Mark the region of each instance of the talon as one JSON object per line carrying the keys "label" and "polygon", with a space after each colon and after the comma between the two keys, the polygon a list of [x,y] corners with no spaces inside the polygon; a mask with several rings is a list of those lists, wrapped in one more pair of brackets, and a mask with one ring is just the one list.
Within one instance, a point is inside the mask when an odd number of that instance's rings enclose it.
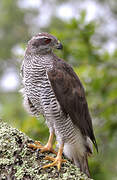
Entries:
{"label": "talon", "polygon": [[46,152],[48,151],[53,153],[57,155],[57,156],[56,158],[48,156],[47,155],[44,159],[51,161],[53,161],[53,163],[51,163],[42,167],[42,168],[46,168],[54,166],[57,166],[58,171],[60,170],[61,166],[62,163],[67,161],[63,159],[62,160],[63,146],[65,145],[61,144],[63,145],[60,145],[58,152],[58,153],[52,148],[52,144],[53,134],[50,134],[50,136],[48,142],[45,146],[42,146],[39,141],[35,141],[34,144],[28,144],[28,147],[42,150],[40,151],[41,153]]}
{"label": "talon", "polygon": [[[50,156],[46,156],[44,159],[46,160],[55,161],[55,159],[58,157],[55,158]],[[62,162],[66,162],[66,160],[65,159],[61,159]]]}
{"label": "talon", "polygon": [[58,160],[58,157],[54,158],[49,156],[47,156],[43,159],[49,160],[54,162],[50,164],[48,164],[46,165],[41,168],[46,168],[50,167],[57,166],[58,171],[60,171],[61,166],[62,162],[66,162],[66,160],[59,158]]}
{"label": "talon", "polygon": [[41,142],[35,141],[34,144],[28,144],[28,147],[31,148],[40,149],[40,151],[41,153],[46,152],[51,152],[57,155],[57,152],[49,145],[48,144],[44,146],[39,143]]}
{"label": "talon", "polygon": [[37,145],[42,146],[40,142],[41,141],[35,141],[34,143]]}
{"label": "talon", "polygon": [[42,168],[49,168],[47,167],[57,166],[58,172],[60,170],[61,166],[62,163],[67,161],[63,159],[62,159],[63,145],[59,148],[59,150],[56,158],[48,156],[47,155],[44,159],[46,160],[53,161],[53,163],[43,166]]}
{"label": "talon", "polygon": [[38,141],[35,141],[34,144],[28,144],[28,147],[42,150],[40,151],[41,153],[46,152],[51,152],[57,155],[57,153],[52,147],[52,142],[54,134],[52,134],[54,133],[50,134],[48,142],[45,146],[41,145],[42,144]]}
{"label": "talon", "polygon": [[30,148],[32,148],[39,149],[44,147],[39,143],[41,142],[35,141],[34,144],[28,144],[29,149]]}
{"label": "talon", "polygon": [[42,153],[45,152],[52,152],[52,153],[57,155],[57,153],[54,149],[47,146],[43,146],[45,147],[42,147],[40,152]]}
{"label": "talon", "polygon": [[42,167],[43,168],[45,168],[57,166],[58,172],[60,170],[61,166],[62,163],[67,161],[63,159],[62,158],[57,156],[56,158],[50,157],[51,156],[46,156],[44,159],[46,160],[53,161],[53,163],[48,164]]}
{"label": "talon", "polygon": [[46,156],[44,159],[46,160],[53,161],[55,160],[55,158],[50,156]]}

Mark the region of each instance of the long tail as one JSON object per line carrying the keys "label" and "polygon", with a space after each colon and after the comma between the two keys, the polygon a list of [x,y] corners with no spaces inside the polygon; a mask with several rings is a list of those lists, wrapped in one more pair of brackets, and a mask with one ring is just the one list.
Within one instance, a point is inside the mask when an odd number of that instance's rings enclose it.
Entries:
{"label": "long tail", "polygon": [[66,157],[73,161],[74,164],[79,168],[80,168],[80,170],[86,174],[87,174],[88,177],[90,177],[90,173],[88,165],[88,161],[87,156],[88,158],[88,152],[86,152],[86,150],[85,145],[84,147],[81,143],[79,147],[79,144],[71,144],[73,145],[69,144],[65,144],[64,147],[64,153]]}
{"label": "long tail", "polygon": [[[87,155],[85,155],[84,157],[80,157],[80,159],[79,162],[76,162],[77,160],[74,162],[76,166],[78,167],[80,163],[80,170],[86,174],[87,174],[88,177],[90,177],[90,171],[89,172],[88,159],[87,159]],[[79,163],[79,162],[81,162]]]}

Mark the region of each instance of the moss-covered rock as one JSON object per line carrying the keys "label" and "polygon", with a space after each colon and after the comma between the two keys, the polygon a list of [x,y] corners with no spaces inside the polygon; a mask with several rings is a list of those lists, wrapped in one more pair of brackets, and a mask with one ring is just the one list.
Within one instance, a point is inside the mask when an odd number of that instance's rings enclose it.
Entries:
{"label": "moss-covered rock", "polygon": [[[43,154],[38,151],[28,148],[27,143],[33,142],[33,140],[32,140],[23,133],[16,129],[11,127],[7,124],[1,121],[0,124],[0,180],[8,180],[6,179],[13,180],[52,180],[56,179],[63,180],[89,180],[86,175],[79,171],[79,169],[68,161],[62,165],[60,172],[59,173],[56,167],[53,167],[44,169],[40,168],[44,165],[48,163],[48,161],[43,159],[47,154],[48,153],[43,153]],[[53,156],[53,153],[49,155]]]}

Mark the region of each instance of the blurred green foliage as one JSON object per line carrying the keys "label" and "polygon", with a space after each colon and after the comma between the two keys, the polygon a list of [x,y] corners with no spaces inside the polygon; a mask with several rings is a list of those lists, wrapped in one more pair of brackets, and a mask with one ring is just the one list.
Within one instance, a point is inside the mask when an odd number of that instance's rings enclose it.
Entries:
{"label": "blurred green foliage", "polygon": [[[51,17],[51,21],[46,27],[40,28],[40,31],[46,31],[51,33],[57,37],[62,43],[64,47],[63,52],[55,51],[56,54],[67,61],[74,66],[74,69],[82,81],[85,88],[87,99],[92,116],[96,138],[97,138],[99,149],[99,154],[95,152],[93,157],[89,160],[92,177],[96,180],[114,180],[117,176],[117,157],[116,155],[117,143],[116,139],[117,135],[117,69],[117,50],[116,48],[112,54],[106,51],[101,52],[102,47],[101,44],[97,46],[95,42],[96,31],[98,27],[95,21],[86,22],[86,12],[82,10],[78,19],[73,18],[67,21],[62,20],[55,15]],[[32,35],[30,22],[25,20],[27,16],[32,17],[37,17],[37,12],[39,13],[41,9],[35,8],[21,8],[18,4],[19,1],[13,0],[1,0],[0,3],[0,74],[0,80],[1,80],[7,69],[11,67],[15,69],[18,75],[19,73],[19,65],[23,56],[16,55],[13,50],[14,47],[18,45],[20,48],[24,47],[29,39]],[[46,142],[49,134],[47,126],[45,125],[43,117],[41,115],[38,120],[34,117],[29,116],[25,111],[22,104],[22,97],[19,91],[20,87],[12,91],[8,91],[1,88],[0,91],[0,117],[5,121],[24,132],[31,137],[36,140],[40,139],[44,143]],[[34,26],[35,31],[33,34],[37,33],[38,26],[36,22]],[[98,34],[96,38],[100,39],[101,35]],[[111,11],[116,15],[115,9]],[[106,3],[106,0],[103,0],[102,4]],[[105,33],[105,39],[108,38]],[[21,80],[19,74],[19,82]]]}

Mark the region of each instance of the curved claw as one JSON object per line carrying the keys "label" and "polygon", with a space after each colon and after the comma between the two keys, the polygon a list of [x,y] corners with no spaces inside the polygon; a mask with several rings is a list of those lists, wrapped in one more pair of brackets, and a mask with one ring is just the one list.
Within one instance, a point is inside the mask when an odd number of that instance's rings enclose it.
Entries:
{"label": "curved claw", "polygon": [[56,158],[50,157],[51,156],[47,156],[43,159],[53,161],[53,163],[51,163],[42,167],[42,168],[46,168],[50,167],[57,166],[58,172],[60,170],[62,162],[66,162],[66,160],[62,159],[62,158],[57,156]]}
{"label": "curved claw", "polygon": [[55,158],[48,156],[45,157],[46,161],[47,160],[53,161],[53,163],[43,166],[42,168],[46,168],[54,166],[57,166],[58,172],[60,170],[62,162],[66,162],[66,160],[62,159],[63,145],[64,147],[63,143],[62,145],[60,145],[57,155],[57,157]]}
{"label": "curved claw", "polygon": [[54,149],[47,146],[43,146],[45,147],[41,148],[41,152],[40,150],[41,153],[46,152],[52,152],[52,153],[57,155],[57,153]]}
{"label": "curved claw", "polygon": [[41,145],[39,141],[35,141],[34,144],[28,144],[28,147],[42,150],[40,151],[41,153],[46,152],[51,152],[57,155],[57,152],[52,148],[50,144],[46,143],[48,144],[44,146],[42,145]]}
{"label": "curved claw", "polygon": [[41,142],[37,141],[36,141],[32,144],[28,144],[28,147],[31,148],[40,149],[44,147],[39,143]]}

